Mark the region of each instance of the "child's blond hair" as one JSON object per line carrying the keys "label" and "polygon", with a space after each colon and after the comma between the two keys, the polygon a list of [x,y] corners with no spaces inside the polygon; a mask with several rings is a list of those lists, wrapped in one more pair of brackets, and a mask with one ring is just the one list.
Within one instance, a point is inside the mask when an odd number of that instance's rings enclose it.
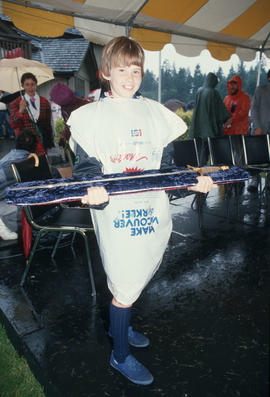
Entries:
{"label": "child's blond hair", "polygon": [[144,52],[142,48],[139,43],[134,40],[124,36],[120,36],[111,40],[104,48],[102,54],[100,64],[99,75],[101,82],[108,86],[110,82],[103,77],[109,77],[112,67],[125,66],[136,65],[141,68],[142,78],[144,74]]}

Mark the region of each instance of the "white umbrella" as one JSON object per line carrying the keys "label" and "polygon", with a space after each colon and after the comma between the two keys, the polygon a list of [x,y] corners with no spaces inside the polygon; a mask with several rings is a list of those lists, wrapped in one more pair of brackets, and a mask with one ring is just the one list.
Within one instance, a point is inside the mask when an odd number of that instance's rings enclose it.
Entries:
{"label": "white umbrella", "polygon": [[48,81],[54,79],[53,70],[49,67],[44,64],[37,61],[26,59],[27,58],[17,57],[19,58],[8,59],[4,59],[0,60],[0,90],[5,91],[10,93],[14,93],[22,89],[20,81],[22,75],[28,72],[33,73],[37,79],[39,85]]}

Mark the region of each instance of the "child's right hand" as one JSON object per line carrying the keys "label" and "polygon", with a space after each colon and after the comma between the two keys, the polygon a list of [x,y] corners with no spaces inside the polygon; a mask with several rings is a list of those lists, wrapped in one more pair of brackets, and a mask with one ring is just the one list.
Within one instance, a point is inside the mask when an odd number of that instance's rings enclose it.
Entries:
{"label": "child's right hand", "polygon": [[87,194],[83,196],[81,200],[82,204],[95,205],[99,205],[105,203],[109,201],[109,196],[107,190],[103,187],[91,187],[87,189]]}
{"label": "child's right hand", "polygon": [[26,110],[27,106],[26,102],[25,100],[21,100],[19,104],[19,113],[21,113],[21,114]]}

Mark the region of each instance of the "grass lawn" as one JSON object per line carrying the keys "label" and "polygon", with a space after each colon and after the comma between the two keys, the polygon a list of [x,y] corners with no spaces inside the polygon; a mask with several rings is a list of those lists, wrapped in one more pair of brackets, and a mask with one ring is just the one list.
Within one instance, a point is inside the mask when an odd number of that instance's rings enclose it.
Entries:
{"label": "grass lawn", "polygon": [[0,397],[46,397],[41,386],[32,373],[25,359],[20,357],[9,340],[3,327],[0,323]]}

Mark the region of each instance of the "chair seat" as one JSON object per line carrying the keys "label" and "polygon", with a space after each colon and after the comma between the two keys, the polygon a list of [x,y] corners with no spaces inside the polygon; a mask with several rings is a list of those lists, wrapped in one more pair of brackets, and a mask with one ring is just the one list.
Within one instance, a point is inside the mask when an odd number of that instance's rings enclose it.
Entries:
{"label": "chair seat", "polygon": [[90,211],[88,208],[85,208],[59,207],[56,213],[46,219],[40,220],[39,225],[42,226],[47,226],[51,228],[55,227],[59,228],[60,227],[66,228],[69,227],[74,229],[74,227],[88,229],[93,228]]}
{"label": "chair seat", "polygon": [[247,165],[246,167],[247,169],[251,169],[265,171],[270,171],[270,169],[269,164],[257,164],[255,165]]}

